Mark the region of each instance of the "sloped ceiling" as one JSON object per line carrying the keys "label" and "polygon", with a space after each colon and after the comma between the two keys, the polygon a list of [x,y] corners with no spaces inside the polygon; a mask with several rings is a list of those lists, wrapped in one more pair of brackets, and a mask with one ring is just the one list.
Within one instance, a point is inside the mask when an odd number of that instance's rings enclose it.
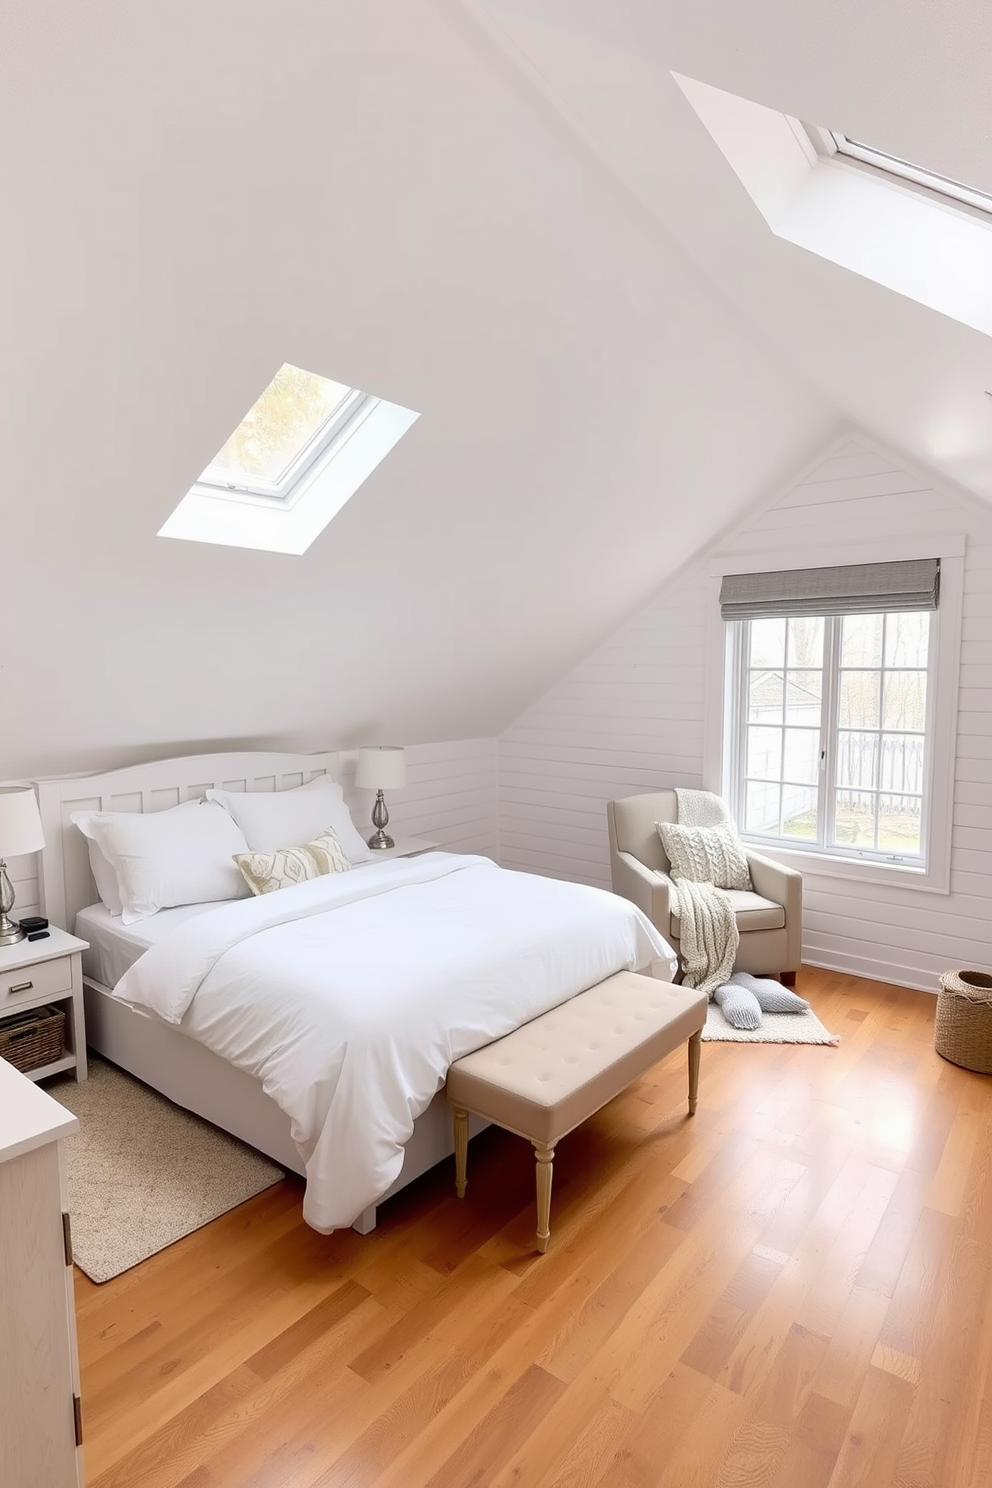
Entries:
{"label": "sloped ceiling", "polygon": [[[466,7],[453,3],[316,0],[184,0],[156,7],[115,0],[8,0],[0,12],[0,294],[3,298],[0,529],[0,778],[91,768],[224,743],[344,746],[385,738],[411,742],[495,733],[695,551],[837,430],[836,391],[814,387],[810,358],[789,359],[746,304],[740,277],[716,286],[721,262],[655,212],[588,148]],[[284,359],[419,409],[422,419],[305,556],[294,558],[157,539],[157,528]]]}
{"label": "sloped ceiling", "polygon": [[[682,6],[643,0],[489,0],[475,10],[513,61],[589,150],[601,160],[776,349],[851,420],[988,501],[992,490],[992,344],[980,333],[775,237],[671,78],[675,71],[870,144],[992,193],[992,7],[980,0],[752,0],[698,0]],[[988,227],[990,276],[992,271],[992,227]]]}

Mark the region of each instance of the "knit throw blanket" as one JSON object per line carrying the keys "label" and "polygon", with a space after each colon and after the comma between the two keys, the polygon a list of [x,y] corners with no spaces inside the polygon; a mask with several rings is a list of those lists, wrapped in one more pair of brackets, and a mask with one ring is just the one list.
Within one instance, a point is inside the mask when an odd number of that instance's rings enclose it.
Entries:
{"label": "knit throw blanket", "polygon": [[[683,962],[683,984],[711,995],[717,987],[728,981],[732,973],[739,946],[739,933],[733,908],[727,893],[711,883],[680,879],[671,881],[671,900],[680,923],[680,950]],[[714,826],[727,822],[730,816],[722,799],[713,793],[678,789],[677,794],[679,826]]]}

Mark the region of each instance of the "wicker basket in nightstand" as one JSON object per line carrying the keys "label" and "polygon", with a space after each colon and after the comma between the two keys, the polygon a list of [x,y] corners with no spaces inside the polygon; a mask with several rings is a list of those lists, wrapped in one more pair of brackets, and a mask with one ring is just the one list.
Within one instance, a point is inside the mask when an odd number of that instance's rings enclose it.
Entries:
{"label": "wicker basket in nightstand", "polygon": [[65,1053],[65,1013],[61,1007],[49,1004],[0,1020],[0,1056],[25,1074],[61,1059]]}

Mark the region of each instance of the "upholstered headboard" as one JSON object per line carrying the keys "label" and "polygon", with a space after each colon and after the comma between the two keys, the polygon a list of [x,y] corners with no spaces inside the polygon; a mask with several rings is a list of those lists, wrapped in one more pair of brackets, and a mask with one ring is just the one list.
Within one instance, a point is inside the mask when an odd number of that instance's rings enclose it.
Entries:
{"label": "upholstered headboard", "polygon": [[86,839],[68,818],[77,810],[145,812],[165,809],[203,796],[207,789],[274,791],[297,787],[323,774],[334,776],[338,756],[330,752],[312,754],[247,752],[191,756],[131,766],[102,774],[35,781],[45,837],[40,884],[41,907],[53,924],[72,931],[77,911],[99,899],[90,870]]}

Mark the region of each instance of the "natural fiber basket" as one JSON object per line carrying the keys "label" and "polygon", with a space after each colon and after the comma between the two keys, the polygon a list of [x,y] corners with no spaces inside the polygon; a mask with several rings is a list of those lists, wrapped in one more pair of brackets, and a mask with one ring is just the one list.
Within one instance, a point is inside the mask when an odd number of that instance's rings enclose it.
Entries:
{"label": "natural fiber basket", "polygon": [[25,1073],[62,1059],[65,1052],[64,1041],[65,1013],[61,1007],[51,1005],[33,1009],[3,1020],[0,1024],[0,1057]]}
{"label": "natural fiber basket", "polygon": [[951,970],[941,975],[935,1026],[935,1049],[944,1058],[962,1067],[981,1073],[992,1073],[992,974],[974,970]]}

